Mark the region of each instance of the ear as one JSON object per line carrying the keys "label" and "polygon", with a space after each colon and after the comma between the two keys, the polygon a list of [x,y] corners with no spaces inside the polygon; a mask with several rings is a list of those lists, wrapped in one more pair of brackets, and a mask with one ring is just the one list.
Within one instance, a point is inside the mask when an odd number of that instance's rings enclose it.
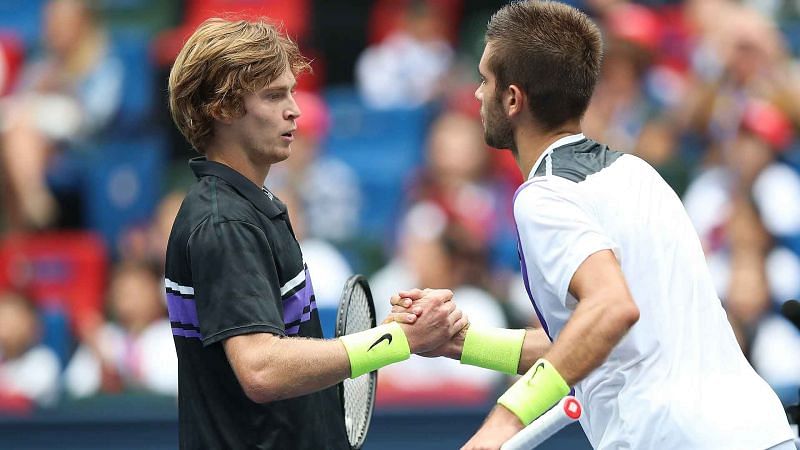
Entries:
{"label": "ear", "polygon": [[231,106],[225,107],[219,103],[215,103],[208,106],[207,111],[211,118],[222,123],[226,125],[230,125],[236,116],[236,111],[231,111]]}
{"label": "ear", "polygon": [[513,118],[524,111],[525,105],[525,95],[519,86],[513,84],[508,87],[504,96],[504,104],[506,112],[509,118]]}

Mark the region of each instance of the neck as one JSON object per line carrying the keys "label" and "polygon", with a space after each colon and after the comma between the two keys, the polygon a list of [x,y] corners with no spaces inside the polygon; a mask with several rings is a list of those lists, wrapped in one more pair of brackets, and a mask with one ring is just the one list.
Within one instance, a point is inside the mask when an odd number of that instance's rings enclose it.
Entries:
{"label": "neck", "polygon": [[212,143],[208,147],[206,151],[206,156],[208,160],[223,164],[238,172],[244,176],[259,187],[263,186],[271,165],[267,164],[261,164],[250,160],[243,151],[237,151],[228,147],[217,146]]}
{"label": "neck", "polygon": [[517,164],[522,174],[524,179],[527,179],[531,172],[535,163],[545,150],[556,141],[564,137],[580,133],[581,130],[579,121],[573,121],[563,125],[551,131],[544,132],[536,126],[532,125],[518,127],[515,131],[514,137],[515,137],[516,148],[514,152]]}

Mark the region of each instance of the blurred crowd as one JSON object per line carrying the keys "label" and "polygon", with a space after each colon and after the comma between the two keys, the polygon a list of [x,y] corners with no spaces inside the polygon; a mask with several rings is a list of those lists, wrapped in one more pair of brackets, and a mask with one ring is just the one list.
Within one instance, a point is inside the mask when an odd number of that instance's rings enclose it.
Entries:
{"label": "blurred crowd", "polygon": [[[538,326],[519,272],[511,198],[523,179],[510,154],[485,147],[475,90],[485,22],[501,0],[378,0],[362,2],[252,0],[13,0],[0,5],[0,329],[0,411],[23,414],[63,402],[133,391],[176,396],[177,365],[164,298],[163,271],[166,241],[184,193],[192,181],[186,162],[194,154],[170,123],[165,98],[167,72],[184,39],[203,19],[227,12],[273,17],[313,60],[313,73],[301,78],[297,97],[302,113],[291,159],[271,169],[266,185],[289,205],[292,221],[313,278],[323,328],[330,334],[341,289],[349,274],[368,274],[381,318],[388,312],[388,296],[408,287],[452,288],[457,302],[475,324],[502,327]],[[682,198],[701,240],[716,286],[745,355],[787,404],[796,402],[800,380],[800,331],[778,313],[783,302],[800,294],[800,3],[790,0],[570,0],[597,20],[604,32],[605,56],[600,82],[583,122],[585,134],[618,150],[638,155],[656,168]],[[416,358],[380,371],[379,405],[483,405],[508,381],[504,376],[450,361]]]}

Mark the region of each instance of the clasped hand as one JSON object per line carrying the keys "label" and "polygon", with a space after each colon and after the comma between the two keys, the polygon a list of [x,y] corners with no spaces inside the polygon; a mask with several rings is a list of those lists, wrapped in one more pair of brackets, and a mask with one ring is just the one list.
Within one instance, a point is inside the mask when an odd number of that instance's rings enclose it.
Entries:
{"label": "clasped hand", "polygon": [[408,291],[402,291],[391,297],[392,311],[383,322],[388,323],[394,321],[399,323],[403,328],[408,340],[411,352],[423,356],[430,357],[445,356],[456,359],[460,358],[465,333],[469,323],[468,319],[452,300],[453,296],[452,291],[445,289],[413,289]]}

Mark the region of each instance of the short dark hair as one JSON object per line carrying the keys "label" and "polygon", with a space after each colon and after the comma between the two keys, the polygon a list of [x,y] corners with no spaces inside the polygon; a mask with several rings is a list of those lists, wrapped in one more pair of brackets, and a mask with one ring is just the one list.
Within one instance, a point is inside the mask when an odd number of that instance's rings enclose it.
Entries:
{"label": "short dark hair", "polygon": [[528,97],[531,112],[535,120],[548,131],[562,125],[570,120],[581,118],[587,108],[599,76],[602,57],[602,40],[600,30],[585,14],[570,6],[553,1],[527,0],[513,2],[503,7],[490,18],[486,34],[486,42],[492,44],[493,50],[487,61],[488,67],[496,77],[496,90],[498,94],[512,84],[519,86]]}

